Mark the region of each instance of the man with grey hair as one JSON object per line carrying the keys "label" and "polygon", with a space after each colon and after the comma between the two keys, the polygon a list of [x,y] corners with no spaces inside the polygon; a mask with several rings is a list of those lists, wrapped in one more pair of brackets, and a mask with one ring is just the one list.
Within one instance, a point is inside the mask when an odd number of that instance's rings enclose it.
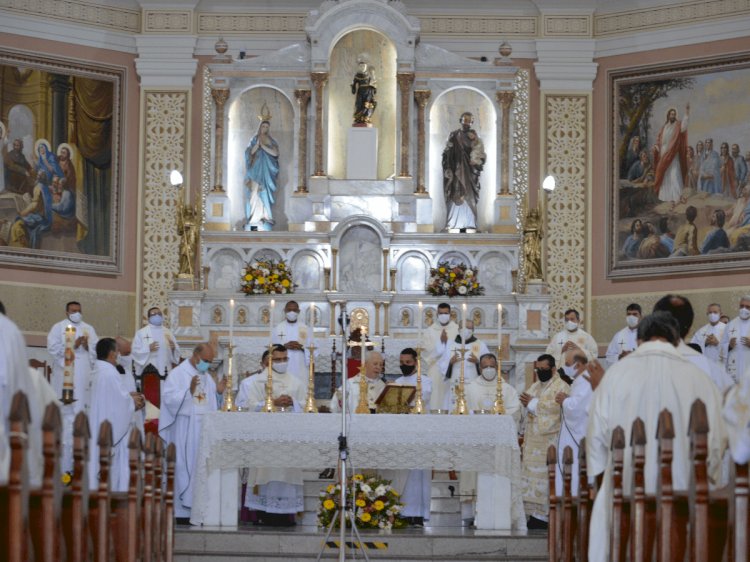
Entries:
{"label": "man with grey hair", "polygon": [[[368,406],[373,413],[376,407],[375,402],[385,387],[385,383],[381,378],[383,373],[384,361],[383,356],[378,352],[373,351],[367,353],[364,366],[365,368],[364,376],[367,382]],[[361,373],[347,380],[347,401],[350,413],[354,413],[359,403],[359,396],[360,380],[363,375]],[[336,413],[340,412],[343,406],[342,401],[342,387],[339,387],[330,402],[330,408],[331,412]]]}
{"label": "man with grey hair", "polygon": [[190,358],[184,361],[173,370],[165,381],[161,396],[161,406],[159,424],[159,435],[167,443],[175,442],[177,452],[175,476],[175,516],[178,523],[189,524],[193,495],[193,476],[197,456],[203,416],[218,409],[216,394],[223,391],[224,381],[217,386],[208,371],[215,356],[215,349],[208,342],[196,345]]}
{"label": "man with grey hair", "polygon": [[722,354],[725,359],[726,370],[735,382],[739,382],[743,375],[750,366],[750,294],[740,297],[738,316],[729,322],[725,329],[721,342],[721,348]]}
{"label": "man with grey hair", "polygon": [[[676,491],[685,491],[688,487],[690,468],[688,427],[691,404],[698,398],[705,402],[709,425],[708,459],[709,477],[713,483],[718,483],[722,457],[726,444],[726,430],[721,415],[722,405],[720,393],[713,382],[702,371],[681,355],[677,348],[681,341],[679,324],[673,315],[664,311],[657,311],[641,320],[638,330],[639,348],[608,369],[598,384],[591,405],[586,439],[588,472],[592,478],[603,474],[602,484],[595,499],[590,526],[589,561],[602,562],[609,559],[609,535],[611,527],[612,468],[611,447],[613,429],[619,426],[629,432],[635,418],[643,419],[647,435],[655,436],[659,415],[665,408],[671,412],[675,429],[674,452],[672,467],[673,486]],[[647,463],[645,474],[646,494],[655,494],[659,463]],[[631,456],[626,454],[624,460],[624,488],[630,489],[632,474]],[[649,438],[646,445],[646,458],[658,459],[658,440]]]}

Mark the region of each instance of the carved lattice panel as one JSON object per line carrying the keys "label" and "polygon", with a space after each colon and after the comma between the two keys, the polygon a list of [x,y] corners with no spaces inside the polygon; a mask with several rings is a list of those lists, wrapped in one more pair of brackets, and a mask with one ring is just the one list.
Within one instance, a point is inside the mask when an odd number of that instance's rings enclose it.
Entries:
{"label": "carved lattice panel", "polygon": [[582,95],[547,95],[545,106],[546,133],[545,146],[546,172],[554,175],[557,181],[557,188],[548,198],[546,222],[547,260],[546,275],[551,295],[550,312],[550,329],[553,333],[561,328],[564,310],[573,307],[586,314],[584,310],[586,295],[586,193],[588,141],[589,97]]}
{"label": "carved lattice panel", "polygon": [[143,285],[141,311],[144,316],[147,308],[153,306],[167,308],[167,292],[172,289],[175,275],[179,267],[179,240],[176,223],[176,201],[178,193],[169,183],[170,170],[176,169],[185,174],[185,158],[188,111],[188,92],[161,92],[149,91],[145,93],[144,114],[144,132],[143,224],[143,244],[142,265]]}

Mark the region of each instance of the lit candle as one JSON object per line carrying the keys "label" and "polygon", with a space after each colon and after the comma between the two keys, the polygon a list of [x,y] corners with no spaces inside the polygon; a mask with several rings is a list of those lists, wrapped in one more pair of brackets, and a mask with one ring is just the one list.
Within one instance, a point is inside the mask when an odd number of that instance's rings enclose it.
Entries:
{"label": "lit candle", "polygon": [[234,299],[230,299],[229,308],[229,313],[230,317],[229,322],[229,344],[231,347],[233,340],[233,335],[234,315],[234,311],[235,303]]}
{"label": "lit candle", "polygon": [[269,320],[269,329],[271,344],[273,338],[274,316],[275,300],[271,299],[270,303]]}
{"label": "lit candle", "polygon": [[[502,304],[498,304],[498,347],[499,353],[502,353],[502,325],[503,321],[502,316],[502,310],[503,312]],[[500,360],[502,358],[497,358]]]}
{"label": "lit candle", "polygon": [[76,330],[74,326],[68,325],[65,331],[64,365],[63,380],[63,398],[68,398],[72,399],[74,390],[75,355],[75,348]]}
{"label": "lit candle", "polygon": [[462,305],[462,319],[461,317],[462,326],[460,327],[464,328],[466,327],[466,323],[467,305],[468,304],[464,303]]}
{"label": "lit candle", "polygon": [[418,325],[419,329],[419,336],[420,346],[423,334],[423,305],[422,301],[419,301],[418,306],[419,321]]}

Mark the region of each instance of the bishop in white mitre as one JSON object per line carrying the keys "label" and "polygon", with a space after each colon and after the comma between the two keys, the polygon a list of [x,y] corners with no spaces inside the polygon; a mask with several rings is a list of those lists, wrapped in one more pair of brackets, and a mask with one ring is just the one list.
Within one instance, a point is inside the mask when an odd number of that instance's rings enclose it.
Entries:
{"label": "bishop in white mitre", "polygon": [[[158,307],[152,307],[147,312],[148,324],[136,332],[132,345],[132,356],[137,375],[141,376],[146,368],[150,366],[157,371],[160,376],[164,376],[165,372],[171,370],[173,364],[180,363],[180,348],[174,336],[169,329],[163,325],[163,313]],[[163,390],[163,380],[161,386]]]}
{"label": "bishop in white mitre", "polygon": [[306,348],[310,346],[313,335],[312,330],[299,320],[300,307],[296,301],[288,301],[284,309],[285,319],[274,328],[272,335],[272,343],[283,345],[287,349],[289,360],[289,372],[299,377],[302,382],[306,383],[309,364],[309,352]]}
{"label": "bishop in white mitre", "polygon": [[750,367],[750,295],[746,295],[740,299],[738,316],[730,321],[725,328],[720,344],[722,353],[725,358],[727,372],[735,382],[740,382],[741,375]]}
{"label": "bishop in white mitre", "polygon": [[[726,430],[721,415],[721,397],[715,385],[705,373],[681,355],[677,348],[680,341],[679,326],[671,313],[657,312],[644,318],[639,327],[639,338],[643,343],[631,354],[608,370],[595,390],[591,404],[586,438],[588,475],[592,478],[604,473],[602,484],[595,499],[590,526],[589,558],[590,562],[603,562],[609,559],[609,549],[611,521],[612,475],[611,449],[612,431],[619,425],[629,434],[633,421],[639,416],[644,422],[647,436],[646,459],[658,459],[658,440],[651,437],[656,436],[659,415],[665,407],[672,415],[675,431],[672,471],[673,488],[677,491],[684,491],[688,488],[690,469],[690,448],[688,430],[690,410],[694,401],[699,398],[705,403],[710,427],[708,449],[709,478],[714,484],[718,483],[722,457],[726,444]],[[645,465],[645,486],[647,494],[655,494],[659,463],[651,461]],[[630,491],[632,475],[631,454],[624,454],[623,488]]]}
{"label": "bishop in white mitre", "polygon": [[[303,476],[301,469],[258,468],[250,470],[248,477],[248,492],[245,499],[245,507],[254,510],[278,514],[293,514],[304,511]],[[306,388],[295,375],[289,372],[288,351],[282,346],[278,345],[273,348],[271,356],[272,382],[272,393],[273,403],[277,410],[281,408],[288,412],[300,413],[306,396]],[[246,387],[246,392],[237,401],[237,405],[245,410],[254,411],[261,411],[265,403],[268,374],[265,370],[246,379],[242,384]]]}
{"label": "bishop in white mitre", "polygon": [[102,338],[96,344],[97,360],[95,365],[91,397],[92,401],[89,418],[91,433],[89,461],[89,485],[92,490],[97,489],[99,482],[99,455],[98,438],[100,425],[106,420],[112,425],[112,453],[110,461],[110,489],[115,492],[127,491],[130,473],[129,468],[129,438],[132,428],[137,427],[134,423],[134,415],[145,406],[145,398],[140,394],[135,392],[127,382],[126,378],[133,382],[132,376],[124,376],[116,369],[117,357],[117,344],[113,338]]}
{"label": "bishop in white mitre", "polygon": [[437,308],[437,321],[427,328],[422,335],[420,345],[423,351],[422,356],[426,365],[426,371],[432,382],[432,391],[430,409],[440,409],[444,407],[446,388],[444,373],[440,369],[439,361],[447,353],[449,342],[455,341],[458,331],[458,325],[451,320],[451,309],[448,303],[440,303]]}
{"label": "bishop in white mitre", "polygon": [[[385,387],[385,383],[382,379],[383,367],[384,364],[382,355],[378,352],[375,351],[367,353],[365,361],[365,376],[367,387],[367,398],[368,406],[372,412],[376,409],[376,401]],[[359,403],[360,391],[360,382],[362,375],[361,373],[348,379],[346,383],[347,402],[350,413],[354,413]],[[330,401],[330,410],[334,413],[340,413],[343,405],[343,398],[342,387],[339,387]]]}
{"label": "bishop in white mitre", "polygon": [[192,477],[196,472],[196,462],[203,419],[204,414],[218,410],[217,387],[208,370],[215,356],[214,348],[208,343],[196,345],[190,358],[184,361],[174,369],[166,380],[162,391],[159,424],[159,435],[167,443],[175,442],[176,448],[175,483],[175,517],[183,521],[190,516],[193,497],[193,482]]}
{"label": "bishop in white mitre", "polygon": [[443,354],[439,360],[439,368],[444,377],[445,396],[444,397],[443,408],[452,412],[456,404],[456,391],[461,379],[462,359],[463,355],[463,368],[465,384],[477,378],[480,372],[480,358],[490,352],[487,346],[483,341],[476,338],[473,332],[473,321],[465,321],[466,327],[461,329],[459,334],[453,341],[449,341]]}
{"label": "bishop in white mitre", "polygon": [[69,302],[66,306],[66,319],[55,324],[48,333],[47,342],[47,350],[53,358],[51,383],[58,397],[62,395],[63,375],[65,363],[64,355],[65,351],[65,330],[71,325],[75,330],[74,351],[75,355],[74,370],[74,396],[76,401],[72,403],[73,413],[76,414],[81,411],[88,413],[90,404],[90,396],[92,380],[91,374],[96,361],[96,353],[95,348],[98,337],[93,327],[82,320],[82,308],[78,302]]}
{"label": "bishop in white mitre", "polygon": [[564,329],[554,335],[547,347],[545,353],[552,355],[557,365],[561,364],[562,354],[572,347],[577,347],[581,349],[586,353],[589,360],[595,359],[598,355],[598,347],[596,342],[592,336],[580,327],[580,316],[577,310],[570,309],[564,314],[565,324]]}

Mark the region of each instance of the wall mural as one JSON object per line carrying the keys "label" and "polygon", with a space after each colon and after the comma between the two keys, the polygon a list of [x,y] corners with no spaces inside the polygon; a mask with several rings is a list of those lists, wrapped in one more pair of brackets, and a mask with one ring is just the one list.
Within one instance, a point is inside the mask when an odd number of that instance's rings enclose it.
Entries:
{"label": "wall mural", "polygon": [[750,187],[748,183],[748,160],[750,156],[750,107],[746,101],[746,92],[750,90],[750,58],[733,58],[673,65],[610,72],[613,155],[609,165],[614,187],[609,193],[609,245],[608,274],[610,278],[656,275],[747,267],[750,256]]}
{"label": "wall mural", "polygon": [[121,271],[119,231],[120,225],[120,163],[121,106],[124,70],[115,68],[87,66],[0,51],[0,230],[0,263],[70,270],[117,273]]}

